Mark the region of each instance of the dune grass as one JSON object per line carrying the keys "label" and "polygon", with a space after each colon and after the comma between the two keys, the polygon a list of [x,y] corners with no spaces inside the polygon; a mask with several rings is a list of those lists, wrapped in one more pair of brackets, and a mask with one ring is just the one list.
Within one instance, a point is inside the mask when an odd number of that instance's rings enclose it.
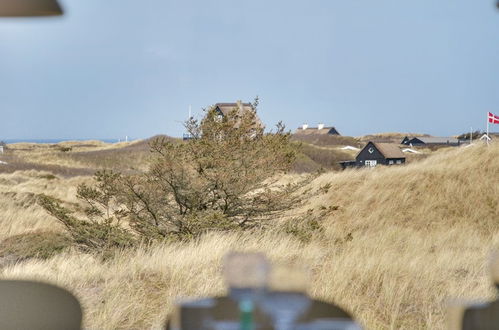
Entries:
{"label": "dune grass", "polygon": [[[91,329],[160,329],[172,307],[172,303],[179,297],[221,294],[225,291],[220,273],[222,256],[233,249],[265,252],[274,261],[305,264],[310,267],[312,274],[309,292],[312,296],[334,302],[348,310],[368,329],[445,329],[445,303],[448,298],[491,299],[494,295],[486,268],[488,251],[499,243],[499,144],[488,147],[480,145],[442,150],[418,162],[403,166],[325,173],[312,180],[301,192],[303,202],[263,230],[240,233],[208,233],[196,241],[164,244],[117,252],[115,256],[104,260],[97,255],[84,254],[75,250],[67,250],[51,258],[26,260],[0,268],[0,278],[29,278],[52,282],[70,289],[79,297],[85,310],[85,327]],[[0,240],[37,229],[60,231],[59,225],[30,200],[30,193],[43,192],[74,203],[74,188],[88,177],[42,179],[37,171],[0,175],[0,183],[3,194],[0,198]],[[298,221],[313,217],[323,230],[312,230],[308,240],[282,229],[291,221]],[[293,180],[290,174],[283,181]]]}

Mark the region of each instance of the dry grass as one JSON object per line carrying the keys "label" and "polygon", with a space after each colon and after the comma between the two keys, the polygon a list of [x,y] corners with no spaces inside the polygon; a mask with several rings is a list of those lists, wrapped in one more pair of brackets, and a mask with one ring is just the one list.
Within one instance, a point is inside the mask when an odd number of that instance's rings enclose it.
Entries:
{"label": "dry grass", "polygon": [[301,143],[300,152],[298,155],[296,160],[293,165],[292,170],[297,173],[309,173],[321,170],[340,170],[341,168],[339,161],[349,160],[355,158],[356,152],[354,153],[342,150],[337,147],[323,147],[306,143]]}
{"label": "dry grass", "polygon": [[366,135],[358,138],[360,141],[365,142],[371,141],[376,142],[381,142],[394,143],[399,144],[405,136],[412,137],[414,137],[431,136],[427,134],[414,133],[410,133],[388,132],[384,132],[386,133],[381,133]]}
{"label": "dry grass", "polygon": [[[90,175],[101,169],[114,169],[122,172],[133,171],[142,171],[147,169],[147,161],[150,155],[149,142],[160,135],[147,139],[130,142],[112,143],[106,143],[99,141],[70,141],[53,144],[20,143],[9,144],[7,153],[0,157],[7,165],[0,166],[0,173],[11,173],[21,170],[30,170],[49,171],[67,177]],[[165,136],[160,136],[176,143],[181,140]]]}
{"label": "dry grass", "polygon": [[[308,264],[313,272],[310,294],[336,303],[351,311],[368,329],[444,329],[444,304],[447,298],[487,299],[493,296],[486,269],[487,252],[499,242],[499,186],[497,177],[499,173],[499,143],[488,148],[479,144],[473,147],[442,150],[418,162],[404,166],[328,173],[321,175],[303,189],[304,203],[289,212],[288,217],[303,218],[312,216],[320,218],[324,231],[315,233],[310,241],[305,243],[279,230],[283,219],[279,219],[265,231],[238,233],[211,233],[195,242],[168,244],[122,252],[105,262],[96,256],[67,251],[48,260],[29,260],[0,269],[0,276],[7,278],[33,278],[57,283],[75,292],[85,308],[85,327],[93,329],[131,329],[160,328],[175,299],[184,296],[200,296],[218,294],[224,291],[220,273],[221,257],[231,249],[264,251],[273,260]],[[0,188],[4,193],[0,200],[0,239],[37,228],[47,229],[57,224],[27,199],[26,194],[42,191],[74,203],[74,188],[77,183],[88,178],[57,179],[53,180],[40,179],[38,171],[0,175]],[[331,206],[338,206],[337,211],[323,212]],[[17,193],[12,199],[4,194]],[[292,176],[286,176],[285,181],[293,181]]]}
{"label": "dry grass", "polygon": [[44,193],[66,201],[72,203],[77,202],[76,197],[76,186],[80,183],[90,181],[90,177],[76,177],[68,179],[53,177],[51,173],[31,170],[29,171],[19,171],[9,174],[0,174],[0,240],[8,237],[33,231],[62,230],[58,222],[52,218],[39,206],[35,202],[35,194]]}
{"label": "dry grass", "polygon": [[342,146],[346,145],[357,146],[359,145],[359,139],[347,136],[331,135],[309,134],[292,134],[292,140],[306,143],[311,144],[318,146],[337,146],[341,145]]}

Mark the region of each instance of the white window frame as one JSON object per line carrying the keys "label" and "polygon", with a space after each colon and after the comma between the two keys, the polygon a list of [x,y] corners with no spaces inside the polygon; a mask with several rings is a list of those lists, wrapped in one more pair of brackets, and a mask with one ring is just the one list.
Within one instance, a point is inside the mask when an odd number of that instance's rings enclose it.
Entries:
{"label": "white window frame", "polygon": [[366,167],[375,167],[377,165],[377,161],[375,160],[365,160],[365,162],[364,163]]}

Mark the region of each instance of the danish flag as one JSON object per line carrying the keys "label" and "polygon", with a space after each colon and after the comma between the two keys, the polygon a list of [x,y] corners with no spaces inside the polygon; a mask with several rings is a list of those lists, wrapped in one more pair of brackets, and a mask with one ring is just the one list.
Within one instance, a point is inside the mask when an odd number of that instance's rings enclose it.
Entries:
{"label": "danish flag", "polygon": [[499,124],[499,116],[492,114],[494,113],[488,112],[488,122],[494,124]]}

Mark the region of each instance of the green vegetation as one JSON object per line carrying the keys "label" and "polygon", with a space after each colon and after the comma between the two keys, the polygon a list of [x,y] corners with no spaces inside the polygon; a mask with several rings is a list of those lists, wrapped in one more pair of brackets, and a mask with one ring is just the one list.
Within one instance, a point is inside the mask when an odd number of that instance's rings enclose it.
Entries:
{"label": "green vegetation", "polygon": [[[115,248],[124,248],[133,246],[136,242],[134,236],[121,226],[119,221],[121,217],[119,212],[107,217],[102,217],[101,221],[92,219],[98,212],[92,213],[91,209],[87,209],[86,212],[89,217],[88,221],[79,219],[73,215],[73,212],[62,206],[60,202],[54,198],[41,194],[38,199],[39,204],[50,214],[59,220],[65,226],[71,237],[74,243],[85,251],[92,251],[105,252]],[[96,203],[103,196],[96,196]]]}
{"label": "green vegetation", "polygon": [[111,171],[97,171],[93,185],[79,184],[77,196],[85,205],[83,218],[54,198],[44,195],[39,195],[39,204],[66,227],[74,241],[85,249],[98,251],[132,246],[139,242],[150,242],[160,240],[183,240],[196,237],[207,231],[243,230],[259,226],[279,212],[287,209],[297,200],[290,195],[300,184],[269,187],[269,181],[274,175],[288,171],[295,160],[298,147],[290,142],[290,134],[285,132],[284,125],[278,124],[276,132],[266,133],[258,123],[255,110],[239,113],[235,110],[223,116],[210,108],[201,122],[191,120],[185,125],[194,138],[184,143],[176,143],[164,138],[157,138],[150,143],[152,155],[148,171],[129,174],[116,173]]}
{"label": "green vegetation", "polygon": [[71,244],[71,240],[66,234],[51,232],[30,232],[13,236],[12,236],[0,242],[0,260],[5,259],[8,261],[15,262],[32,258],[36,258],[47,259],[59,253],[68,248]]}
{"label": "green vegetation", "polygon": [[[418,160],[402,166],[328,172],[315,176],[294,194],[301,199],[298,204],[285,197],[289,207],[286,211],[276,211],[264,220],[227,230],[210,227],[209,232],[192,239],[172,234],[166,239],[158,239],[156,244],[145,244],[105,254],[86,252],[96,250],[80,244],[83,249],[62,249],[63,253],[47,259],[36,257],[37,253],[13,254],[13,248],[23,235],[35,233],[58,232],[66,235],[71,247],[76,240],[66,232],[65,226],[34,201],[39,193],[49,195],[65,208],[73,210],[68,216],[87,222],[102,222],[102,216],[85,216],[88,203],[76,197],[77,186],[85,183],[88,188],[99,190],[100,183],[89,176],[67,176],[57,172],[57,179],[49,180],[40,178],[46,171],[31,170],[0,174],[0,271],[2,278],[32,278],[53,283],[69,289],[79,297],[85,312],[83,327],[93,329],[137,329],[162,328],[166,317],[171,314],[176,298],[184,296],[201,297],[223,295],[225,291],[220,273],[223,257],[227,252],[235,250],[264,252],[273,261],[304,265],[310,268],[313,274],[308,291],[311,296],[333,302],[349,311],[368,329],[443,329],[445,325],[445,300],[455,298],[468,300],[495,299],[496,295],[486,265],[488,252],[499,244],[499,186],[491,177],[491,173],[499,173],[499,143],[477,144],[469,148],[445,148],[434,153],[424,149]],[[53,161],[76,153],[96,155],[95,149],[86,151],[74,146],[71,153],[61,153],[47,146],[33,146],[31,153],[36,154],[42,150],[33,161]],[[287,182],[298,182],[309,175],[288,173],[267,178],[261,185],[270,189],[284,189]],[[120,219],[120,224],[137,244],[142,238],[131,226],[129,216]],[[117,150],[129,150],[134,144],[96,146],[110,155]],[[92,239],[91,226],[77,228],[88,237]],[[111,210],[120,210],[114,196],[109,205]],[[14,145],[11,151],[15,152],[28,146]],[[139,174],[125,171],[117,178]],[[161,157],[155,153],[150,153],[151,158],[161,162]],[[142,174],[154,178],[148,169]],[[103,191],[97,199],[101,200],[107,195]],[[60,162],[60,166],[75,164]],[[137,154],[129,152],[129,159]],[[22,255],[35,256],[22,259]]]}

